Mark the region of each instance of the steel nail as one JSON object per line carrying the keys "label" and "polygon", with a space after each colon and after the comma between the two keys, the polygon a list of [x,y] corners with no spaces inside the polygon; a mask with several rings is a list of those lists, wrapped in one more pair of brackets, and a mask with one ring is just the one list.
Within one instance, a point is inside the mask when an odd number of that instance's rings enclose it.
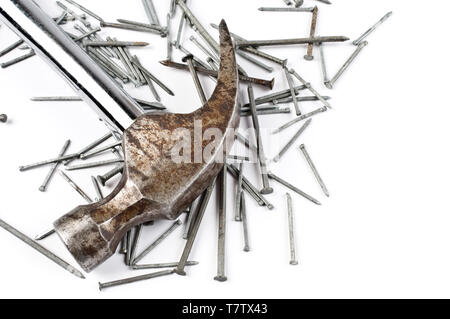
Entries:
{"label": "steel nail", "polygon": [[[111,133],[107,133],[107,134],[96,140],[79,151],[78,154],[83,154],[88,152],[104,142],[113,136],[113,134]],[[65,161],[64,164],[66,165],[73,161],[73,159],[71,160]]]}
{"label": "steel nail", "polygon": [[[53,163],[53,165],[47,175],[43,183],[42,184],[39,188],[39,189],[41,192],[45,192],[51,179],[56,171],[58,166],[59,166],[60,162],[55,162],[57,163]],[[71,142],[70,140],[67,140],[63,146],[58,156],[60,157],[64,156],[64,155],[69,147]]]}
{"label": "steel nail", "polygon": [[[178,262],[173,262],[169,263],[161,263],[153,264],[135,265],[131,265],[132,269],[137,270],[150,269],[169,268],[176,267],[178,266]],[[194,266],[199,264],[199,262],[195,261],[187,261],[185,266]]]}
{"label": "steel nail", "polygon": [[241,212],[241,196],[242,192],[243,174],[243,162],[241,162],[239,166],[239,173],[238,177],[236,194],[235,201],[235,221],[242,221]]}
{"label": "steel nail", "polygon": [[100,176],[101,175],[97,176],[97,177],[100,183],[104,186],[105,186],[106,182],[118,174],[123,172],[124,166],[125,165],[120,165],[105,174]]}
{"label": "steel nail", "polygon": [[378,21],[375,25],[370,28],[357,39],[354,42],[353,40],[353,44],[357,46],[361,44],[363,40],[379,27],[382,23],[388,19],[393,13],[392,11],[390,12],[389,12]]}
{"label": "steel nail", "polygon": [[244,246],[243,250],[246,252],[249,252],[250,250],[249,240],[248,227],[248,223],[246,207],[244,192],[242,191],[241,197],[240,200],[242,220],[244,237]]}
{"label": "steel nail", "polygon": [[153,1],[151,0],[142,0],[143,5],[148,18],[151,24],[161,25],[156,12]]}
{"label": "steel nail", "polygon": [[167,26],[167,60],[172,60],[172,52],[173,52],[171,32],[171,18],[170,14],[167,14],[166,22]]}
{"label": "steel nail", "polygon": [[[260,116],[266,115],[283,114],[287,114],[291,113],[291,109],[289,108],[282,108],[284,109],[274,108],[276,109],[261,110],[257,110],[257,115]],[[251,116],[251,112],[249,111],[245,112],[241,112],[241,116]]]}
{"label": "steel nail", "polygon": [[34,240],[39,241],[44,239],[52,235],[53,234],[57,233],[56,232],[54,228],[50,228],[52,229],[49,229],[42,233],[35,236]]}
{"label": "steel nail", "polygon": [[149,77],[150,77],[152,81],[153,81],[165,91],[170,95],[173,96],[175,95],[169,88],[151,73],[137,61],[133,58],[132,61],[141,71]]}
{"label": "steel nail", "polygon": [[85,41],[82,43],[86,46],[91,47],[144,47],[149,45],[149,43],[148,42],[136,41]]}
{"label": "steel nail", "polygon": [[40,102],[59,102],[78,101],[82,101],[82,99],[80,97],[76,96],[52,96],[50,97],[33,97],[30,99],[31,101]]}
{"label": "steel nail", "polygon": [[290,189],[303,197],[316,204],[317,205],[321,205],[321,203],[317,200],[311,196],[307,194],[291,184],[277,176],[272,173],[268,173],[269,177],[272,179],[273,179],[282,185]]}
{"label": "steel nail", "polygon": [[161,35],[161,31],[156,30],[153,28],[128,24],[105,22],[104,21],[99,24],[103,28],[107,27],[121,29],[129,30],[133,31],[144,32]]}
{"label": "steel nail", "polygon": [[127,284],[159,277],[173,274],[175,272],[172,270],[164,270],[166,271],[162,271],[144,275],[129,278],[103,283],[99,283],[99,289],[101,290],[112,287]]}
{"label": "steel nail", "polygon": [[259,11],[268,12],[311,12],[315,9],[312,7],[306,7],[302,8],[298,7],[262,7],[258,8]]}
{"label": "steel nail", "polygon": [[135,21],[123,19],[117,19],[117,21],[123,24],[125,24],[152,29],[161,33],[162,34],[168,33],[166,28],[159,25],[152,24],[148,24]]}
{"label": "steel nail", "polygon": [[0,218],[0,226],[13,235],[51,260],[74,275],[82,279],[85,279],[84,275],[79,271],[56,255],[45,248],[7,223]]}
{"label": "steel nail", "polygon": [[306,114],[304,114],[294,119],[283,125],[277,129],[273,131],[273,134],[277,134],[298,122],[299,122],[316,115],[322,113],[326,112],[328,109],[325,107],[323,107],[316,110]]}
{"label": "steel nail", "polygon": [[258,116],[255,103],[254,96],[254,92],[251,83],[248,87],[248,93],[250,105],[252,116],[253,125],[255,130],[257,140],[258,158],[260,166],[263,185],[263,189],[261,190],[261,194],[270,194],[273,192],[273,188],[271,188],[267,174],[267,166],[266,159],[263,147],[261,134]]}
{"label": "steel nail", "polygon": [[94,186],[95,191],[97,195],[96,201],[98,202],[99,201],[104,198],[98,181],[96,177],[92,176],[91,175],[91,179]]}
{"label": "steel nail", "polygon": [[323,49],[323,45],[324,44],[320,43],[317,45],[319,46],[320,58],[321,68],[323,76],[323,82],[324,84],[328,82],[329,82],[327,71],[327,70],[324,53]]}
{"label": "steel nail", "polygon": [[319,37],[310,38],[312,37],[304,38],[285,39],[265,40],[241,41],[237,41],[237,46],[241,48],[248,47],[274,46],[283,45],[296,45],[314,43],[337,42],[344,42],[350,39],[344,36],[317,36]]}
{"label": "steel nail", "polygon": [[278,155],[274,157],[273,161],[276,162],[278,162],[281,158],[290,148],[305,130],[308,128],[312,121],[312,119],[309,119],[299,130],[291,139],[281,150]]}
{"label": "steel nail", "polygon": [[201,223],[212,193],[215,187],[216,181],[214,181],[204,192],[201,199],[199,206],[198,211],[196,218],[193,222],[190,229],[190,233],[178,265],[173,271],[179,275],[186,275],[184,270],[185,266],[190,254]]}
{"label": "steel nail", "polygon": [[289,193],[286,193],[287,200],[288,216],[289,235],[290,249],[290,257],[291,255],[290,265],[298,265],[298,262],[296,257],[295,246],[294,224],[293,218],[292,203],[292,199]]}
{"label": "steel nail", "polygon": [[182,238],[184,239],[188,239],[191,227],[193,220],[195,220],[198,210],[194,210],[194,202],[190,205],[188,218],[187,218],[184,232]]}
{"label": "steel nail", "polygon": [[12,51],[20,46],[24,43],[24,40],[21,39],[6,48],[4,50],[0,51],[0,57],[1,57]]}
{"label": "steel nail", "polygon": [[23,172],[31,169],[39,167],[58,162],[60,162],[76,158],[78,158],[80,154],[76,153],[75,154],[71,154],[56,158],[28,165],[19,167],[19,170]]}
{"label": "steel nail", "polygon": [[117,141],[117,142],[88,152],[84,152],[80,154],[80,159],[87,159],[95,156],[111,149],[122,145],[122,141]]}
{"label": "steel nail", "polygon": [[31,57],[35,56],[35,53],[32,49],[30,52],[26,54],[11,60],[7,62],[1,63],[0,65],[2,68],[6,68],[13,65],[23,61]]}
{"label": "steel nail", "polygon": [[193,55],[186,55],[182,60],[182,61],[187,63],[190,72],[202,104],[205,104],[207,101],[206,97],[199,79],[197,72],[193,63]]}
{"label": "steel nail", "polygon": [[283,67],[285,75],[285,76],[288,82],[291,94],[291,96],[293,100],[296,113],[297,116],[299,116],[302,114],[298,104],[298,102],[296,98],[296,94],[294,89],[294,85],[292,77],[288,70],[287,66],[285,66]]}
{"label": "steel nail", "polygon": [[131,260],[132,262],[135,258],[136,253],[138,244],[140,237],[142,229],[143,224],[139,224],[141,225],[136,226],[134,236],[133,242],[131,246],[131,251],[129,259],[130,263],[128,264],[131,264]]}
{"label": "steel nail", "polygon": [[80,164],[78,165],[66,166],[66,170],[69,171],[85,169],[94,168],[104,166],[111,165],[119,163],[123,163],[125,161],[122,159],[115,159],[111,160],[108,160],[90,163]]}
{"label": "steel nail", "polygon": [[360,53],[365,46],[367,46],[368,42],[364,41],[365,42],[360,43],[356,49],[350,57],[344,64],[334,77],[328,82],[324,83],[329,89],[333,88],[335,83],[342,75],[356,58]]}
{"label": "steel nail", "polygon": [[59,170],[58,169],[59,174],[78,192],[88,203],[93,203],[92,199],[68,176],[63,171]]}
{"label": "steel nail", "polygon": [[218,242],[217,265],[217,274],[214,278],[215,281],[223,282],[227,280],[225,273],[225,255],[226,233],[226,206],[227,198],[226,194],[227,186],[227,167],[225,164],[222,170],[220,178],[220,190],[219,209],[219,213],[218,220],[219,218],[218,233]]}
{"label": "steel nail", "polygon": [[150,102],[138,99],[135,98],[136,102],[138,102],[139,105],[146,110],[146,109],[150,109],[163,110],[163,111],[167,109],[168,108],[161,103],[159,102]]}
{"label": "steel nail", "polygon": [[136,264],[141,260],[151,251],[156,247],[166,238],[178,227],[182,224],[181,220],[177,220],[157,239],[151,244],[147,247],[135,258],[131,261],[132,264]]}
{"label": "steel nail", "polygon": [[310,167],[314,174],[316,179],[323,191],[326,196],[328,197],[330,196],[329,192],[320,175],[318,172],[316,167],[313,162],[304,144],[301,144],[300,147],[299,147],[306,159]]}

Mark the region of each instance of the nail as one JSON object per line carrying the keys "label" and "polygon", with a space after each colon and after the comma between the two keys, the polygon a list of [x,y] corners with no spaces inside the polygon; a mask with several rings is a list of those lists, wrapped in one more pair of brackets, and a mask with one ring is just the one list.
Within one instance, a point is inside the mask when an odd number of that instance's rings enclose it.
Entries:
{"label": "nail", "polygon": [[278,155],[274,157],[273,161],[275,162],[279,162],[281,158],[290,148],[306,129],[308,128],[312,121],[312,119],[309,119],[299,130],[291,139],[281,150]]}
{"label": "nail", "polygon": [[24,43],[24,40],[21,39],[4,49],[5,50],[0,51],[0,57],[1,57],[12,51]]}
{"label": "nail", "polygon": [[111,149],[122,145],[122,141],[118,141],[110,145],[105,146],[89,152],[85,152],[80,154],[80,159],[87,159],[95,156]]}
{"label": "nail", "polygon": [[[178,262],[173,262],[169,263],[159,263],[155,264],[135,265],[131,265],[132,269],[137,270],[150,269],[169,268],[176,267],[178,266]],[[199,264],[199,262],[195,261],[187,261],[185,266],[194,266]]]}
{"label": "nail", "polygon": [[290,265],[298,265],[298,262],[296,258],[295,245],[294,229],[292,205],[292,199],[289,193],[286,193],[287,202],[288,214],[289,235],[290,247],[290,254],[291,256]]}
{"label": "nail", "polygon": [[[182,46],[176,43],[174,43],[174,46],[186,55],[192,55],[195,62],[197,65],[206,69],[209,69],[208,65],[206,64],[197,57],[191,52]],[[189,69],[187,68],[186,68],[187,70]]]}
{"label": "nail", "polygon": [[162,271],[144,275],[129,278],[103,283],[99,283],[99,289],[101,290],[112,287],[127,284],[159,277],[173,274],[174,270],[164,270],[166,271]]}
{"label": "nail", "polygon": [[241,212],[241,196],[242,192],[243,174],[243,163],[241,162],[239,166],[239,173],[238,178],[236,195],[235,202],[235,221],[242,221]]}
{"label": "nail", "polygon": [[312,7],[306,7],[302,8],[296,7],[286,7],[288,8],[282,7],[262,7],[258,8],[259,11],[268,12],[311,12],[315,9]]}
{"label": "nail", "polygon": [[219,45],[206,30],[203,26],[187,6],[185,2],[180,0],[178,2],[178,6],[182,9],[186,16],[189,20],[196,28],[199,35],[201,36],[214,52],[219,53],[220,49]]}
{"label": "nail", "polygon": [[124,260],[125,261],[125,265],[130,266],[131,264],[131,249],[132,241],[133,229],[131,229],[127,232],[128,234],[128,236],[126,238],[126,246],[127,248]]}
{"label": "nail", "polygon": [[331,105],[312,87],[310,83],[306,82],[295,70],[291,68],[289,71],[292,74],[303,84],[307,87],[307,89],[319,99],[327,108],[331,109]]}
{"label": "nail", "polygon": [[178,44],[178,46],[181,42],[181,38],[183,29],[186,22],[186,14],[183,12],[181,16],[178,28],[176,40],[176,44]]}
{"label": "nail", "polygon": [[131,246],[131,251],[129,259],[130,263],[129,264],[135,259],[136,251],[137,251],[137,247],[140,237],[142,229],[142,224],[139,225],[135,227],[135,233],[132,245]]}
{"label": "nail", "polygon": [[327,107],[323,107],[316,110],[306,114],[304,114],[285,124],[279,128],[273,131],[273,134],[276,134],[281,132],[282,131],[298,122],[302,121],[306,119],[316,115],[327,111]]}
{"label": "nail", "polygon": [[220,179],[220,189],[219,210],[218,241],[217,266],[217,274],[214,278],[215,281],[223,282],[227,280],[225,273],[225,255],[226,233],[226,206],[227,198],[226,194],[227,186],[227,168],[225,164],[221,172]]}
{"label": "nail", "polygon": [[184,270],[186,263],[188,259],[194,243],[196,237],[210,198],[216,183],[215,180],[204,192],[201,199],[198,210],[196,218],[191,226],[190,233],[178,265],[173,271],[179,275],[186,275]]}
{"label": "nail", "polygon": [[321,68],[323,76],[323,82],[324,84],[328,82],[329,82],[327,71],[327,70],[324,53],[323,49],[323,45],[324,44],[320,43],[317,45],[319,46],[320,58]]}
{"label": "nail", "polygon": [[304,144],[301,144],[300,147],[299,147],[305,157],[315,176],[318,182],[324,193],[328,198],[329,196],[329,192],[322,179],[309,155],[308,151],[306,149]]}
{"label": "nail", "polygon": [[0,219],[0,226],[13,235],[51,260],[74,275],[82,279],[86,277],[79,271],[56,255],[45,248],[7,223]]}
{"label": "nail", "polygon": [[94,13],[83,6],[79,4],[72,0],[66,0],[66,1],[79,9],[87,14],[101,22],[103,19]]}
{"label": "nail", "polygon": [[247,148],[253,151],[257,152],[257,150],[256,146],[252,145],[248,139],[241,134],[237,132],[236,133],[236,139],[240,140]]}
{"label": "nail", "polygon": [[100,23],[101,27],[103,28],[107,27],[114,28],[129,30],[133,31],[144,32],[161,35],[161,32],[152,28],[127,24],[114,23],[108,22],[104,22],[104,21]]}
{"label": "nail", "polygon": [[182,60],[182,61],[187,63],[190,72],[196,88],[198,94],[200,98],[202,104],[205,104],[207,101],[206,97],[200,82],[197,72],[193,63],[193,55],[186,55]]}
{"label": "nail", "polygon": [[126,255],[127,253],[128,248],[127,245],[129,234],[129,232],[126,232],[121,241],[121,245],[119,253],[122,254]]}
{"label": "nail", "polygon": [[148,42],[136,41],[85,41],[82,43],[86,46],[95,47],[144,47],[149,45],[149,43]]}
{"label": "nail", "polygon": [[134,21],[130,20],[122,19],[117,19],[117,21],[123,24],[127,24],[135,26],[142,27],[155,30],[163,34],[163,33],[167,33],[167,29],[164,27],[158,25],[152,24],[148,24]]}
{"label": "nail", "polygon": [[188,239],[192,223],[192,222],[196,217],[198,210],[194,210],[194,201],[191,205],[189,209],[189,214],[186,223],[184,232],[182,238],[184,239]]}
{"label": "nail", "polygon": [[301,38],[287,39],[265,40],[243,41],[237,42],[237,46],[241,48],[247,47],[264,46],[290,45],[305,44],[314,43],[337,42],[344,42],[350,39],[343,36],[318,36],[320,37],[309,38]]}
{"label": "nail", "polygon": [[118,174],[123,172],[124,166],[125,165],[120,165],[118,166],[112,170],[103,175],[99,176],[101,175],[97,176],[97,177],[100,183],[104,186],[105,186],[106,182]]}
{"label": "nail", "polygon": [[135,98],[135,101],[139,103],[144,109],[148,108],[160,110],[166,110],[167,108],[162,103],[156,102],[150,102]]}
{"label": "nail", "polygon": [[166,20],[167,28],[167,60],[172,60],[172,51],[173,53],[171,34],[171,18],[170,14],[167,14]]}
{"label": "nail", "polygon": [[39,241],[44,239],[52,235],[53,234],[57,233],[56,232],[53,228],[50,229],[45,231],[45,232],[35,236],[34,240]]}
{"label": "nail", "polygon": [[[315,96],[304,96],[300,97],[296,97],[297,101],[302,102],[308,102],[319,101],[319,98]],[[287,97],[289,98],[286,98],[278,100],[273,100],[272,103],[274,103],[276,105],[281,104],[285,104],[293,102],[292,97]],[[332,98],[328,96],[322,96],[324,100],[328,101],[329,100]]]}
{"label": "nail", "polygon": [[333,88],[335,83],[348,68],[351,64],[356,58],[365,46],[367,46],[368,42],[366,41],[361,43],[360,43],[357,48],[354,52],[337,73],[329,82],[325,83],[325,84],[329,89]]}
{"label": "nail", "polygon": [[[315,6],[312,12],[312,18],[310,32],[310,36],[312,39],[315,35],[316,28],[317,24],[318,11],[318,7],[316,6]],[[304,56],[305,60],[312,61],[314,58],[313,54],[312,56],[313,50],[313,48],[314,44],[310,43],[309,45],[308,43],[307,54]]]}
{"label": "nail", "polygon": [[[56,171],[57,167],[59,166],[60,162],[55,162],[57,163],[53,163],[53,165],[47,175],[43,183],[39,188],[39,189],[41,192],[45,192],[51,179]],[[67,140],[63,146],[58,156],[61,157],[65,154],[67,150],[70,145],[71,141],[69,140]]]}
{"label": "nail", "polygon": [[295,192],[305,198],[309,200],[317,205],[321,205],[321,203],[317,200],[311,196],[307,194],[291,184],[277,176],[271,173],[268,174],[271,179],[273,179],[279,183]]}
{"label": "nail", "polygon": [[0,122],[5,123],[7,122],[8,118],[9,117],[5,114],[0,114]]}
{"label": "nail", "polygon": [[30,52],[26,54],[11,60],[7,62],[5,62],[1,64],[0,65],[2,68],[6,68],[13,65],[25,60],[31,57],[35,56],[35,53],[32,49]]}
{"label": "nail", "polygon": [[[271,102],[275,100],[277,100],[291,96],[291,91],[292,90],[288,89],[286,90],[280,91],[256,98],[255,101],[255,105],[259,105]],[[296,95],[298,94],[300,90],[302,90],[306,89],[306,86],[302,85],[303,86],[295,86],[294,89]],[[246,104],[242,107],[249,107],[249,104]]]}
{"label": "nail", "polygon": [[141,260],[151,251],[156,247],[166,238],[177,228],[182,224],[181,220],[177,220],[157,239],[140,253],[138,256],[131,261],[132,264],[136,264]]}
{"label": "nail", "polygon": [[[291,109],[289,108],[282,108],[284,109],[274,108],[276,109],[268,110],[257,110],[257,115],[260,116],[266,115],[281,114],[287,114],[291,113]],[[251,112],[249,111],[247,112],[241,112],[241,116],[251,116]]]}
{"label": "nail", "polygon": [[254,99],[254,92],[251,83],[248,87],[248,93],[250,105],[252,116],[253,125],[255,130],[257,142],[258,156],[261,172],[261,176],[263,184],[263,189],[261,190],[261,194],[269,194],[273,192],[273,190],[270,186],[269,179],[267,175],[267,167],[265,154],[263,149],[262,140],[259,122]]}
{"label": "nail", "polygon": [[[107,134],[96,140],[79,151],[78,154],[83,154],[88,152],[104,142],[113,136],[112,133],[107,133]],[[73,159],[71,160],[65,161],[64,164],[66,165],[73,161]]]}
{"label": "nail", "polygon": [[129,78],[131,79],[126,72],[126,71],[121,68],[121,67],[111,60],[108,59],[93,48],[89,47],[87,47],[87,51],[89,54],[94,56],[101,61],[116,74],[120,79]]}
{"label": "nail", "polygon": [[78,37],[73,40],[76,42],[78,42],[95,34],[96,33],[101,31],[101,28],[98,28],[94,29],[90,31],[85,33]]}
{"label": "nail", "polygon": [[96,202],[97,202],[104,198],[98,181],[94,176],[91,176],[91,179],[94,186],[95,191],[97,195]]}
{"label": "nail", "polygon": [[78,101],[82,101],[82,99],[80,97],[76,96],[52,96],[50,97],[33,97],[30,99],[31,101],[40,102],[59,102]]}
{"label": "nail", "polygon": [[125,161],[122,159],[114,159],[112,160],[108,160],[90,163],[83,164],[70,166],[66,166],[66,170],[69,171],[71,171],[85,169],[100,167],[104,166],[111,165],[119,163],[123,163]]}
{"label": "nail", "polygon": [[219,63],[220,63],[218,58],[215,54],[211,52],[205,47],[193,36],[192,36],[189,38],[191,42],[192,42],[208,57],[214,60],[214,62]]}
{"label": "nail", "polygon": [[[247,76],[239,75],[240,80],[244,81],[244,82],[256,84],[265,87],[272,89],[274,85],[275,81],[275,79],[269,80],[271,81]],[[166,66],[182,70],[188,70],[188,66],[184,64],[178,63],[171,61],[166,61],[168,60],[164,61],[159,62],[165,66]],[[210,70],[207,68],[195,66],[196,72],[201,73],[212,76],[216,78],[218,77],[218,72],[213,70]]]}
{"label": "nail", "polygon": [[89,203],[93,203],[92,199],[76,184],[73,180],[62,171],[60,170],[58,170],[59,173],[72,187],[73,188]]}
{"label": "nail", "polygon": [[91,26],[90,22],[86,21],[86,19],[83,19],[83,17],[77,14],[65,6],[65,5],[58,1],[56,1],[56,4],[64,10],[68,12],[74,19],[82,23],[85,27],[89,27]]}
{"label": "nail", "polygon": [[133,83],[137,84],[137,81],[139,77],[135,69],[122,47],[116,47],[112,49],[115,50],[122,64],[126,69],[128,71],[128,75],[129,79],[133,78],[133,79],[137,80]]}
{"label": "nail", "polygon": [[357,46],[361,44],[364,39],[366,38],[374,31],[384,22],[393,14],[393,12],[389,12],[379,20],[375,25],[370,28],[357,39],[354,42],[353,40],[353,44]]}
{"label": "nail", "polygon": [[288,82],[291,94],[291,96],[293,100],[296,113],[297,116],[299,116],[302,114],[298,104],[298,102],[296,98],[296,94],[294,89],[294,85],[292,77],[288,70],[289,69],[285,66],[283,67],[285,75],[285,76]]}
{"label": "nail", "polygon": [[170,4],[169,15],[171,17],[173,17],[175,15],[176,11],[176,4],[177,0],[171,0]]}
{"label": "nail", "polygon": [[237,51],[236,54],[255,65],[269,72],[273,72],[273,68],[263,63],[243,52],[239,51]]}
{"label": "nail", "polygon": [[153,24],[160,25],[160,23],[152,0],[142,0],[143,5],[148,18],[151,24]]}
{"label": "nail", "polygon": [[242,220],[244,237],[244,246],[243,250],[246,252],[249,252],[250,250],[249,239],[248,228],[248,224],[246,206],[244,192],[242,192],[240,200]]}
{"label": "nail", "polygon": [[152,81],[153,81],[165,91],[170,95],[173,96],[175,95],[169,88],[151,73],[137,61],[134,59],[132,59],[132,62],[145,74],[149,77],[150,77]]}
{"label": "nail", "polygon": [[74,153],[76,154],[71,154],[56,158],[40,162],[29,165],[19,167],[19,170],[23,172],[28,170],[46,165],[58,162],[60,162],[76,158],[80,157],[78,153]]}

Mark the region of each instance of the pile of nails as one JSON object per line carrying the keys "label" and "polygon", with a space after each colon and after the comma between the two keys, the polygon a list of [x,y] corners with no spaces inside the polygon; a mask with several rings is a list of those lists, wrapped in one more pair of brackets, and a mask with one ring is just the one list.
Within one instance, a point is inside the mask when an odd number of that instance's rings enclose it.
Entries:
{"label": "pile of nails", "polygon": [[[284,179],[269,171],[260,130],[259,116],[280,113],[290,113],[290,108],[280,108],[279,105],[292,104],[297,117],[272,131],[276,134],[300,122],[305,122],[272,160],[277,163],[288,152],[307,128],[311,125],[312,116],[331,110],[330,97],[322,95],[293,68],[288,67],[288,60],[271,55],[261,50],[264,46],[306,45],[305,60],[313,60],[315,51],[319,54],[324,87],[331,89],[368,43],[365,39],[393,13],[388,13],[352,43],[356,49],[335,75],[329,80],[324,55],[324,48],[328,42],[344,42],[350,39],[344,36],[316,36],[319,6],[306,7],[303,0],[283,0],[286,6],[258,8],[265,12],[298,12],[302,14],[311,14],[311,25],[308,37],[278,40],[247,40],[235,33],[231,33],[236,45],[237,55],[264,71],[273,72],[277,66],[287,79],[288,87],[284,90],[255,98],[253,84],[272,89],[274,81],[249,76],[239,64],[240,85],[246,86],[249,102],[241,107],[241,116],[251,116],[255,134],[254,144],[249,138],[237,132],[236,139],[257,155],[262,189],[258,189],[244,174],[244,162],[249,161],[248,157],[231,155],[215,183],[209,187],[188,210],[183,238],[187,240],[186,247],[181,258],[183,267],[177,262],[142,265],[138,263],[183,223],[178,219],[153,242],[137,253],[142,228],[151,223],[140,225],[126,234],[118,252],[124,255],[125,264],[132,269],[148,269],[167,268],[172,269],[100,284],[101,289],[172,274],[184,274],[184,266],[198,265],[197,261],[188,261],[188,257],[213,191],[217,184],[220,195],[219,210],[217,276],[213,279],[226,282],[225,261],[226,207],[227,197],[226,190],[227,174],[231,175],[236,181],[234,220],[242,222],[244,237],[244,251],[250,251],[245,199],[247,194],[259,205],[271,210],[275,208],[265,196],[274,192],[270,182],[277,182],[291,191],[319,206],[319,201]],[[102,28],[119,28],[132,31],[145,32],[167,38],[167,59],[160,62],[166,66],[191,72],[200,100],[204,103],[206,98],[197,74],[203,74],[214,80],[218,77],[219,44],[191,10],[186,0],[171,0],[170,11],[167,15],[167,26],[162,26],[152,0],[141,0],[149,21],[140,22],[117,18],[117,23],[106,22],[99,16],[73,0],[64,0],[67,5],[56,0],[56,5],[63,11],[54,21],[66,27],[72,26],[79,34],[66,31],[110,76],[123,84],[132,83],[137,87],[147,85],[156,101],[136,100],[145,111],[166,110],[156,89],[155,84],[168,94],[175,95],[168,87],[143,66],[137,56],[130,52],[130,47],[147,46],[145,42],[120,41],[113,37],[101,38]],[[109,133],[75,153],[66,154],[71,140],[66,141],[57,157],[19,168],[24,171],[49,164],[50,168],[39,190],[45,192],[53,176],[57,172],[89,203],[103,199],[102,187],[111,181],[113,177],[122,173],[124,160],[120,134]],[[79,277],[84,278],[83,274],[36,242],[55,233],[52,229],[45,231],[33,240],[1,220],[0,225],[58,264]],[[97,195],[94,200],[81,189],[65,171],[85,169],[115,164],[113,169],[91,179]],[[292,200],[291,194],[286,193],[291,265],[297,265]],[[0,57],[18,48],[31,50],[26,54],[13,60],[0,64],[3,69],[36,55],[21,39],[0,51]],[[182,46],[182,33],[187,24],[196,32],[200,39],[192,36],[188,39],[206,56],[205,62]],[[324,194],[328,197],[329,192],[304,144],[297,146],[310,167]],[[48,97],[33,97],[32,101],[81,101],[79,97],[63,96]],[[302,113],[300,104],[309,101],[319,101],[323,106],[309,113]],[[107,154],[114,153],[113,159],[78,164],[73,162]],[[181,12],[176,37],[172,33],[170,25],[178,7]],[[186,55],[182,63],[174,62],[171,55],[174,48]],[[329,0],[314,0],[322,4],[331,5]],[[298,96],[305,90],[311,92],[311,96]],[[1,113],[0,122],[7,122],[7,116]],[[57,168],[62,164],[66,167],[64,171]],[[211,24],[211,28],[218,29],[217,25]],[[98,27],[91,25],[94,20]]]}

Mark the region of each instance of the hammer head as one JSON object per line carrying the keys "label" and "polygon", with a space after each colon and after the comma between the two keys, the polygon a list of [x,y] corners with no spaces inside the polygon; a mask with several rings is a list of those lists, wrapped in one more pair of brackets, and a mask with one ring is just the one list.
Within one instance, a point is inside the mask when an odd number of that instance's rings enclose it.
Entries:
{"label": "hammer head", "polygon": [[202,107],[190,114],[154,114],[141,116],[124,132],[123,145],[125,156],[125,167],[121,181],[115,190],[107,198],[97,203],[78,207],[54,223],[55,229],[70,251],[84,270],[89,272],[112,255],[121,239],[128,230],[139,224],[158,219],[174,219],[202,193],[214,180],[222,168],[228,150],[234,140],[234,133],[239,124],[239,104],[237,103],[238,79],[234,47],[226,24],[223,20],[220,25],[220,56],[221,62],[217,86],[210,99]]}

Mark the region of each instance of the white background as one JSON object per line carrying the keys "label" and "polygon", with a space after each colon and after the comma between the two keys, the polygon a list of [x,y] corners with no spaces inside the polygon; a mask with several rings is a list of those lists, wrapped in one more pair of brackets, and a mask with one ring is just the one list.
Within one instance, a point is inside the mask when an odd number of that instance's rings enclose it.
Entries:
{"label": "white background", "polygon": [[[298,149],[293,148],[279,164],[271,164],[270,169],[320,200],[323,206],[316,206],[293,193],[299,265],[290,267],[285,196],[286,189],[274,183],[275,193],[267,197],[277,208],[272,211],[257,206],[247,194],[251,253],[243,252],[242,225],[232,221],[234,200],[234,179],[229,178],[227,257],[227,283],[213,281],[216,269],[217,208],[214,195],[207,211],[191,256],[201,264],[190,268],[186,277],[172,276],[110,289],[99,293],[97,283],[149,272],[127,270],[120,255],[116,255],[81,280],[69,274],[4,231],[0,229],[0,297],[165,298],[335,298],[450,297],[450,245],[448,190],[450,153],[448,147],[450,109],[447,99],[448,47],[444,31],[448,31],[448,2],[334,0],[331,6],[307,0],[305,6],[316,4],[320,7],[317,33],[323,35],[345,35],[354,39],[391,9],[395,14],[368,39],[369,44],[331,92],[322,85],[318,59],[310,63],[302,59],[306,48],[302,46],[271,48],[266,52],[283,57],[323,94],[332,96],[333,110],[314,119],[312,125],[296,144],[306,144],[331,193],[329,200],[324,196]],[[17,166],[55,156],[66,139],[72,139],[71,151],[78,150],[107,131],[85,103],[38,103],[29,101],[32,96],[73,94],[68,86],[38,58],[34,58],[0,72],[1,103],[0,110],[11,118],[8,124],[0,124],[1,161],[0,170],[0,217],[31,236],[43,231],[58,217],[84,201],[60,176],[54,176],[47,193],[39,193],[38,189],[49,168],[20,173]],[[213,35],[218,34],[207,25],[225,18],[231,30],[249,39],[304,37],[309,33],[310,15],[301,13],[268,13],[256,11],[259,6],[283,6],[282,0],[253,1],[192,0],[189,6]],[[189,74],[164,68],[157,62],[166,58],[166,41],[157,36],[105,28],[104,33],[125,40],[142,40],[152,43],[148,48],[136,50],[146,66],[174,90],[176,97],[170,97],[160,90],[163,101],[172,112],[190,112],[200,105]],[[118,18],[147,21],[140,1],[79,1],[110,22]],[[177,261],[184,247],[181,227],[143,261],[147,263]],[[334,74],[354,49],[351,43],[325,46],[325,52],[330,75]],[[279,66],[271,75],[242,61],[249,74],[266,78],[276,77],[276,90],[288,88]],[[69,174],[93,197],[90,175],[104,173],[108,168]],[[145,228],[140,248],[158,236],[171,222],[163,221]],[[76,263],[57,237],[53,236],[42,243],[72,264]],[[293,118],[292,114],[260,117],[264,128],[274,128]],[[17,38],[4,26],[0,30],[0,47],[6,47]],[[53,17],[61,13],[53,0],[38,1]],[[154,0],[162,23],[171,1]],[[132,95],[152,100],[148,88],[134,89],[127,86]],[[255,165],[246,165],[246,174],[255,184],[260,185]],[[267,154],[273,157],[279,148],[274,136],[267,140]],[[285,143],[298,129],[298,125],[281,134]],[[209,95],[215,85],[207,78],[201,78]],[[183,43],[198,55],[204,57],[190,42],[185,34]],[[320,104],[303,103],[303,110],[312,110]],[[17,51],[2,58],[1,63],[23,52]],[[172,29],[177,29],[180,14],[178,10]],[[243,119],[242,129],[251,125],[251,121]],[[258,88],[257,96],[268,93]],[[176,51],[175,58],[179,60],[183,56]]]}

